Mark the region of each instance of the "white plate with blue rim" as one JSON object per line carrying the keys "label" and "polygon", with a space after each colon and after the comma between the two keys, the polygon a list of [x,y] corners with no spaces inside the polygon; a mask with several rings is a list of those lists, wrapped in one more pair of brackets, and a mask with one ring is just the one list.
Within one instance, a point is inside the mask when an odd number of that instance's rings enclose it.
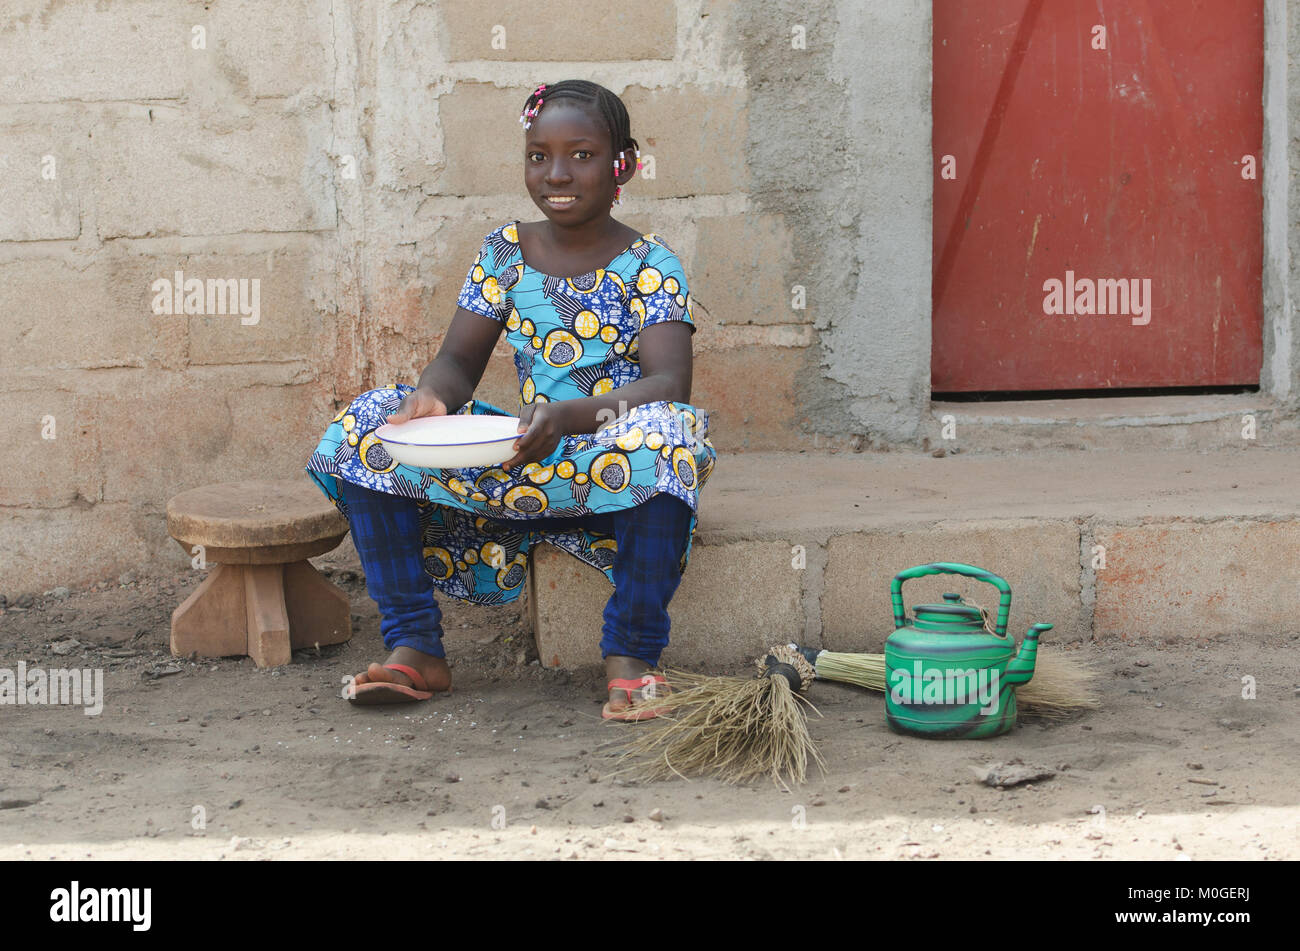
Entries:
{"label": "white plate with blue rim", "polygon": [[516,454],[512,446],[519,437],[519,417],[460,414],[416,418],[402,423],[382,425],[374,431],[389,454],[396,462],[420,468],[456,468],[490,466],[506,461]]}

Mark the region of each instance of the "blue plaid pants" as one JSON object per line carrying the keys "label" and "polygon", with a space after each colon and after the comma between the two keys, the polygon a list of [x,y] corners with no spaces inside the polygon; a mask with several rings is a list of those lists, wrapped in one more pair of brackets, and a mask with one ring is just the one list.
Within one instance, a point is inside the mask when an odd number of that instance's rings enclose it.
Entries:
{"label": "blue plaid pants", "polygon": [[[637,658],[655,667],[669,639],[670,620],[667,608],[681,581],[680,561],[690,534],[691,507],[668,493],[658,493],[642,504],[615,512],[577,518],[528,518],[528,529],[566,530],[580,525],[615,537],[618,546],[612,569],[615,589],[604,608],[601,644],[602,657],[618,655]],[[423,535],[416,500],[376,491],[339,479],[338,485],[345,501],[353,539],[365,573],[368,591],[381,614],[381,635],[388,651],[404,645],[431,656],[444,657],[442,614],[424,566]],[[510,526],[517,531],[521,523],[511,520]]]}

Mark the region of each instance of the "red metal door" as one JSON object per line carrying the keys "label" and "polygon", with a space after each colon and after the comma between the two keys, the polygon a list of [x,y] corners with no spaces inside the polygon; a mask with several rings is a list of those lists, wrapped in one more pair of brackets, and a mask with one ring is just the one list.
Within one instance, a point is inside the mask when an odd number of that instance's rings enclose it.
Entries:
{"label": "red metal door", "polygon": [[1263,0],[934,0],[934,254],[932,388],[935,392],[1014,391],[1258,384],[1262,358],[1262,169]]}

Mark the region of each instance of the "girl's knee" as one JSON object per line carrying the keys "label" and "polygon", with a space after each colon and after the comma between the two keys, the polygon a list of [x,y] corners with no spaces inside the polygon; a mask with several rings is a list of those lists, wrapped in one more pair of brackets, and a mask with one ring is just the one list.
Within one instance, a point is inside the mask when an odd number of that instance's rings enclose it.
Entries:
{"label": "girl's knee", "polygon": [[383,424],[389,415],[397,409],[404,396],[404,392],[394,387],[382,387],[367,391],[354,398],[343,415],[346,429],[346,416],[351,416],[355,427],[363,431],[369,430]]}
{"label": "girl's knee", "polygon": [[354,403],[363,402],[381,404],[395,400],[400,402],[404,395],[402,391],[395,387],[380,387],[367,391],[355,398]]}

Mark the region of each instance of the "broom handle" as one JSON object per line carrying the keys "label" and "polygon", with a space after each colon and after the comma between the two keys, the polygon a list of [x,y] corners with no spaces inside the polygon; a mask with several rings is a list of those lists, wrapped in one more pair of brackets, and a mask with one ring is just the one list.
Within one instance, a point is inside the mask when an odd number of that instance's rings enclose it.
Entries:
{"label": "broom handle", "polygon": [[996,635],[1005,638],[1011,601],[1011,589],[1003,578],[978,567],[957,563],[931,563],[907,569],[895,576],[891,584],[891,597],[893,608],[895,629],[906,626],[906,619],[902,596],[902,583],[907,580],[937,574],[954,574],[973,578],[993,585],[999,592],[1000,596],[996,627]]}

